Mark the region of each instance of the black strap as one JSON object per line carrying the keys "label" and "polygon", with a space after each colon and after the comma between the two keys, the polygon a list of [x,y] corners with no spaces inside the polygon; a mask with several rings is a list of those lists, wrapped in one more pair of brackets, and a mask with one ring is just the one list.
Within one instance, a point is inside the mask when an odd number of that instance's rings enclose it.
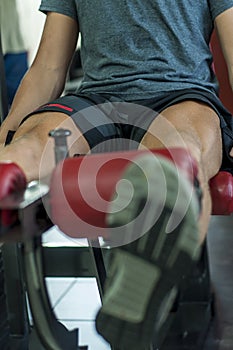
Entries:
{"label": "black strap", "polygon": [[8,113],[8,105],[7,90],[5,72],[4,61],[2,49],[1,38],[1,28],[0,31],[0,124],[4,120]]}
{"label": "black strap", "polygon": [[5,145],[9,145],[11,142],[16,131],[9,130],[7,134],[6,141],[5,140]]}

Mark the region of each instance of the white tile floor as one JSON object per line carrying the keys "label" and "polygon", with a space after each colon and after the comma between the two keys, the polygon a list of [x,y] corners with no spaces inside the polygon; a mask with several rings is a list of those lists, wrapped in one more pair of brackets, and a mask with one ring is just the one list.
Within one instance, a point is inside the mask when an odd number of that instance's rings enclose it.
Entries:
{"label": "white tile floor", "polygon": [[[110,350],[109,346],[102,337],[98,335],[95,329],[95,315],[99,308],[101,303],[95,278],[51,278],[46,278],[48,290],[55,313],[57,317],[69,330],[79,328],[79,345],[88,345],[88,350]],[[60,232],[54,228],[44,235],[43,240],[44,244],[51,245],[51,244],[64,245],[86,245],[86,240],[72,240],[68,239]]]}

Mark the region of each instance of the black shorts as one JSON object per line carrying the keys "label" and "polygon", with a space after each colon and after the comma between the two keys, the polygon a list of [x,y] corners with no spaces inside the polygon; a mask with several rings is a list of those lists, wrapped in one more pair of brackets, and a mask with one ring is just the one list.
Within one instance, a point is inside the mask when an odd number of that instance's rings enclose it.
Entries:
{"label": "black shorts", "polygon": [[79,129],[85,137],[93,153],[107,151],[112,151],[130,149],[136,149],[146,131],[156,116],[166,108],[184,100],[194,100],[203,102],[212,107],[216,112],[219,117],[222,134],[223,150],[223,158],[222,169],[233,172],[233,162],[229,152],[233,146],[233,121],[232,116],[226,108],[222,104],[216,95],[210,92],[196,89],[187,89],[178,91],[160,94],[159,98],[152,98],[125,102],[120,98],[106,95],[96,94],[91,94],[67,95],[51,102],[41,107],[25,117],[22,123],[33,114],[47,111],[64,113],[71,117]]}

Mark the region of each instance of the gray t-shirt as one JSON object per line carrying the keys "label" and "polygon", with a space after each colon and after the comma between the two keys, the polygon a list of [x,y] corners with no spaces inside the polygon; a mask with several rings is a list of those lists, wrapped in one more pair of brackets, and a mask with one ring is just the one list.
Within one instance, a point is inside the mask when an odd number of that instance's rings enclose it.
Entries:
{"label": "gray t-shirt", "polygon": [[81,54],[84,76],[79,92],[90,92],[117,95],[127,100],[141,99],[158,95],[162,92],[166,92],[188,88],[197,88],[215,92],[217,88],[217,83],[211,68],[212,58],[209,48],[209,42],[213,27],[213,21],[219,14],[233,6],[233,0],[84,0],[42,0],[40,11],[51,11],[61,13],[78,20],[81,34]]}

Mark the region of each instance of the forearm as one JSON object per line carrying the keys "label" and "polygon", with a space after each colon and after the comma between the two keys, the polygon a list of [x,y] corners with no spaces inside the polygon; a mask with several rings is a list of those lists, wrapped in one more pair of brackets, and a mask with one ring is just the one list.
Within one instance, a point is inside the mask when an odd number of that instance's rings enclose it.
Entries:
{"label": "forearm", "polygon": [[233,92],[233,39],[232,37],[232,41],[231,45],[228,44],[222,41],[221,45],[228,71],[228,73],[229,81]]}
{"label": "forearm", "polygon": [[224,12],[216,18],[215,23],[216,30],[218,35],[222,50],[224,55],[228,70],[229,76],[229,80],[232,88],[233,90],[233,8],[230,8],[230,9]]}
{"label": "forearm", "polygon": [[3,144],[5,142],[6,136],[9,130],[16,130],[24,117],[31,112],[43,104],[58,97],[62,92],[64,87],[65,77],[61,77],[56,70],[49,69],[45,67],[41,67],[41,69],[35,68],[32,66],[31,68],[25,76],[16,94],[9,113],[7,117],[1,126],[0,131],[0,144]]}
{"label": "forearm", "polygon": [[24,117],[31,112],[40,106],[58,97],[62,93],[70,63],[77,44],[78,32],[78,23],[73,19],[67,16],[58,13],[48,12],[45,25],[39,47],[34,62],[25,76],[17,92],[8,116],[1,126],[0,131],[0,145],[4,143],[9,130],[16,130]]}

